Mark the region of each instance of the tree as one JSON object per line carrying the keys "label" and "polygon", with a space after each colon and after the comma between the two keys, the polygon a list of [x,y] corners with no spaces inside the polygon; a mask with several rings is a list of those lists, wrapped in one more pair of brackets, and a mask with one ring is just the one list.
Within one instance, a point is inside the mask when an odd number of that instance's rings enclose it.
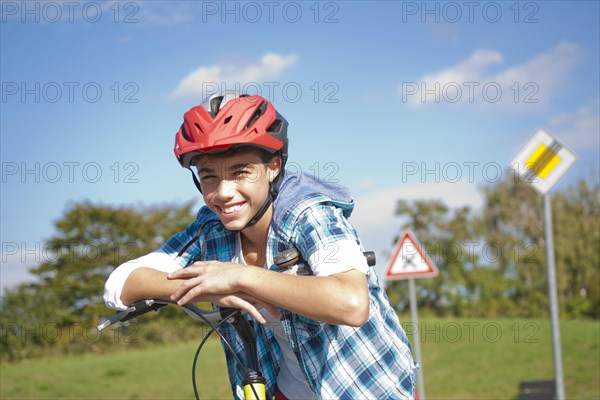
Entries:
{"label": "tree", "polygon": [[[417,280],[417,294],[419,305],[440,315],[499,317],[540,317],[548,315],[548,293],[541,197],[523,182],[512,178],[511,174],[504,174],[508,177],[499,183],[483,187],[484,207],[477,213],[467,208],[451,210],[441,201],[399,201],[396,212],[404,221],[402,228],[411,228],[441,271],[437,278]],[[597,181],[582,178],[575,185],[553,194],[553,219],[559,300],[562,316],[570,318],[586,317],[600,318],[600,234],[599,205],[600,189]],[[393,304],[406,305],[407,287],[402,281],[390,284],[390,298]]]}
{"label": "tree", "polygon": [[179,207],[157,207],[139,210],[129,207],[116,207],[97,205],[86,202],[79,204],[74,204],[56,224],[58,233],[48,241],[46,246],[51,254],[46,261],[31,271],[43,281],[38,290],[50,290],[57,296],[62,307],[71,311],[71,316],[80,320],[96,322],[101,314],[106,312],[102,299],[102,289],[107,278],[114,268],[124,262],[150,252],[160,247],[164,241],[174,233],[184,229],[193,219],[191,212],[192,202]]}
{"label": "tree", "polygon": [[498,312],[499,315],[528,317],[538,317],[546,314],[548,309],[547,288],[543,235],[542,203],[540,197],[522,181],[516,180],[509,174],[504,174],[508,177],[501,182],[483,188],[485,200],[480,222],[486,227],[482,232],[482,241],[498,250],[491,266],[497,269],[497,278],[506,281],[504,287],[487,294],[498,304],[504,304]]}
{"label": "tree", "polygon": [[[124,262],[150,252],[160,247],[173,234],[184,229],[194,218],[192,211],[193,201],[182,205],[139,208],[129,207],[115,207],[84,202],[77,204],[71,204],[64,214],[55,224],[57,233],[47,241],[44,247],[43,262],[31,271],[38,279],[35,283],[22,285],[6,291],[1,301],[2,315],[2,336],[0,340],[3,356],[19,358],[19,354],[31,355],[35,353],[32,348],[47,347],[60,341],[47,330],[56,328],[64,334],[75,327],[93,327],[110,312],[103,303],[102,296],[105,281],[114,268]],[[167,310],[167,316],[173,313]],[[49,333],[53,340],[49,340]]]}
{"label": "tree", "polygon": [[600,190],[597,180],[594,184],[582,179],[573,186],[562,192],[557,193],[553,200],[555,253],[558,279],[559,303],[562,312],[570,317],[587,317],[600,318],[600,222],[599,208]]}
{"label": "tree", "polygon": [[[485,236],[486,241],[496,244],[503,252],[498,265],[510,287],[506,296],[512,300],[517,315],[528,317],[537,317],[548,315],[548,291],[544,233],[541,197],[523,182],[507,179],[501,183],[485,188],[486,202],[482,219],[488,226]],[[600,267],[598,250],[600,239],[599,208],[599,184],[592,179],[580,178],[575,184],[563,190],[552,193],[553,222],[559,303],[562,317],[600,317],[599,303]]]}
{"label": "tree", "polygon": [[[397,204],[396,214],[404,218],[403,229],[410,228],[424,247],[424,249],[436,264],[440,272],[438,277],[431,279],[420,279],[416,281],[417,295],[417,300],[420,306],[430,310],[439,315],[462,315],[474,300],[468,270],[472,269],[477,260],[469,256],[464,250],[464,244],[470,242],[474,234],[473,230],[474,226],[471,210],[467,207],[451,210],[442,202],[437,200],[418,200],[411,203],[400,199]],[[408,299],[407,289],[404,282],[395,282],[390,285],[390,297],[393,304],[400,304],[407,305],[401,299]]]}

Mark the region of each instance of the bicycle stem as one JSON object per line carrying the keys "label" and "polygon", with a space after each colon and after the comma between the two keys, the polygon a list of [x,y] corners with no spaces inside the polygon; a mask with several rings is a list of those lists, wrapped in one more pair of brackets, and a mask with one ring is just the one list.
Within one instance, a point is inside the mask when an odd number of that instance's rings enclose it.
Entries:
{"label": "bicycle stem", "polygon": [[234,328],[238,336],[243,342],[244,348],[246,376],[242,383],[246,399],[264,400],[266,395],[266,382],[262,375],[259,371],[256,339],[257,339],[256,331],[254,327],[254,322],[247,319],[239,311],[230,313],[230,309],[221,310],[223,315],[230,315],[228,321]]}

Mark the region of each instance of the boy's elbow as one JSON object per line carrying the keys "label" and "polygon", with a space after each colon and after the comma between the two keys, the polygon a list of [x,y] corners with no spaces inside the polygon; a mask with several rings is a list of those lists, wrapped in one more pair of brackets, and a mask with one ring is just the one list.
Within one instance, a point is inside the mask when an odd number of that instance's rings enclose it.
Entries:
{"label": "boy's elbow", "polygon": [[344,324],[350,326],[355,327],[359,327],[365,324],[369,318],[369,311],[370,303],[368,295],[366,296],[357,294],[353,294],[355,295],[349,296],[347,305],[348,309],[344,316]]}

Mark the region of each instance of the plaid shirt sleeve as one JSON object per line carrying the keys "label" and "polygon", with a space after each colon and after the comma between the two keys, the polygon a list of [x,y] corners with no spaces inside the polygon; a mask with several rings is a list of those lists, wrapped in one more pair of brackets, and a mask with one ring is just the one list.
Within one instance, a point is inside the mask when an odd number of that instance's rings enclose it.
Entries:
{"label": "plaid shirt sleeve", "polygon": [[[310,320],[297,314],[284,313],[284,325],[288,317],[292,335],[300,355],[300,362],[318,399],[413,399],[415,372],[409,342],[384,292],[379,285],[375,272],[368,267],[368,279],[370,303],[369,319],[362,327],[354,327],[328,324]],[[336,205],[313,197],[309,206],[292,209],[283,226],[292,232],[290,238],[305,260],[309,260],[332,244],[353,242],[358,249],[362,251],[357,233]],[[336,262],[324,262],[325,258],[334,253],[324,252],[320,266],[326,269],[335,268]],[[367,263],[362,255],[351,258]],[[339,258],[347,260],[342,253]]]}
{"label": "plaid shirt sleeve", "polygon": [[369,269],[365,258],[362,253],[362,249],[356,231],[344,216],[342,210],[329,203],[320,203],[306,209],[301,213],[293,226],[292,241],[303,257],[308,263],[314,275],[330,275],[354,269],[358,270],[366,274]]}
{"label": "plaid shirt sleeve", "polygon": [[204,223],[213,221],[210,210],[203,206],[199,211],[194,222],[189,225],[185,230],[174,235],[158,250],[144,256],[129,261],[122,264],[111,273],[105,284],[104,293],[104,299],[107,306],[113,308],[120,310],[127,308],[122,302],[120,298],[123,286],[130,273],[135,269],[143,266],[153,268],[165,272],[171,272],[184,267],[188,266],[196,254],[200,254],[199,250],[200,246],[199,241],[190,244],[187,251],[183,253],[181,257],[177,255],[195,236]]}
{"label": "plaid shirt sleeve", "polygon": [[[202,247],[206,239],[209,234],[214,234],[213,228],[220,225],[220,221],[208,207],[201,207],[194,222],[188,226],[185,230],[174,235],[161,247],[161,251],[168,254],[183,268],[188,266],[202,254]],[[220,231],[223,232],[222,225]],[[183,250],[181,255],[178,254]]]}

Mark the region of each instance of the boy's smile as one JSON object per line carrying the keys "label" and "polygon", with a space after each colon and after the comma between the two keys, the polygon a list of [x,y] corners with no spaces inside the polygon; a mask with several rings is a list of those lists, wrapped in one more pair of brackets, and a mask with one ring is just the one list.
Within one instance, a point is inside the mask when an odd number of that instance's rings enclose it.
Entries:
{"label": "boy's smile", "polygon": [[229,215],[234,214],[242,208],[245,203],[238,203],[240,204],[219,206],[222,214]]}

